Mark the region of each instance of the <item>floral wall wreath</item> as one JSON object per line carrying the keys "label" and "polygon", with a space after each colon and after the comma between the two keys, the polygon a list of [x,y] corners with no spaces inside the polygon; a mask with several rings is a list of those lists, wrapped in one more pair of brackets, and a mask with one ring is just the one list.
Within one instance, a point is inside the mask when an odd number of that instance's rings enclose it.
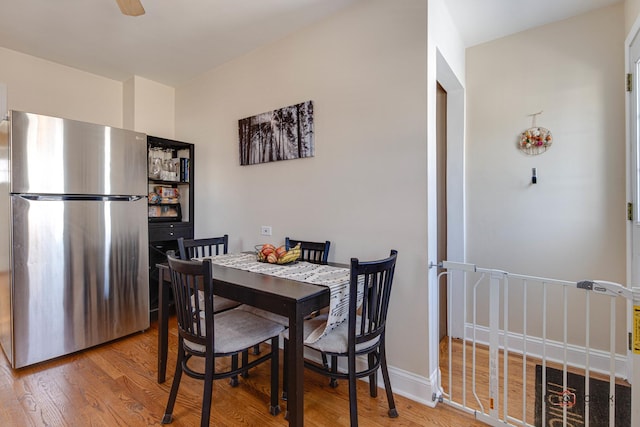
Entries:
{"label": "floral wall wreath", "polygon": [[529,155],[537,155],[546,151],[553,144],[553,138],[550,130],[543,127],[536,126],[536,117],[543,112],[541,111],[538,113],[532,114],[533,118],[532,127],[521,133],[518,142],[518,148],[523,152]]}

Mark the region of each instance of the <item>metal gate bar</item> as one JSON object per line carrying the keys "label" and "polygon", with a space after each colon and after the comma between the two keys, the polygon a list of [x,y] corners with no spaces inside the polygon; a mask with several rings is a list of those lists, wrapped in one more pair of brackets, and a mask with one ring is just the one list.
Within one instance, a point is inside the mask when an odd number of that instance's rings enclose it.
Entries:
{"label": "metal gate bar", "polygon": [[[562,370],[562,391],[540,394],[540,425],[547,426],[547,405],[566,427],[577,416],[567,410],[576,404],[575,396],[568,386],[568,372],[577,370],[585,379],[584,425],[589,427],[590,402],[586,402],[586,396],[590,396],[590,379],[594,375],[608,376],[609,388],[609,427],[615,424],[616,380],[625,377],[627,356],[616,352],[616,331],[626,336],[625,328],[615,328],[618,321],[618,299],[628,302],[640,300],[640,288],[630,289],[616,283],[601,281],[586,281],[574,282],[510,273],[501,270],[480,268],[472,264],[445,261],[439,266],[445,270],[438,275],[438,284],[443,276],[447,276],[448,304],[448,364],[446,381],[442,381],[440,400],[463,411],[474,414],[477,419],[494,426],[535,426],[531,411],[535,410],[529,389],[532,384],[526,380],[534,360],[540,367],[541,385],[547,384],[547,366]],[[592,322],[607,306],[606,296],[609,301],[608,331],[592,329]],[[584,325],[577,325],[570,312],[580,298],[584,298]],[[522,385],[521,402],[510,414],[512,381]],[[480,378],[478,368],[481,346],[488,355],[488,378]],[[521,357],[521,378],[511,368],[509,361]],[[549,305],[559,306],[553,297],[562,298],[560,316],[549,312]],[[462,336],[452,336],[454,322],[462,322]],[[528,323],[537,311],[541,317],[539,325]],[[549,336],[549,331],[555,332],[555,326],[561,326],[561,333]],[[460,295],[453,289],[462,289],[459,301],[454,301],[453,295]],[[541,301],[540,308],[534,307],[538,294]],[[459,353],[454,351],[454,342],[462,347]],[[584,327],[582,340],[575,338],[580,336],[580,326]],[[468,351],[471,351],[471,363],[468,367]],[[468,375],[472,381],[468,391]],[[469,390],[474,399],[467,399]],[[522,292],[522,298],[517,298],[517,292]],[[533,302],[527,298],[533,293]],[[515,299],[511,301],[511,289]],[[459,367],[454,374],[454,365]],[[593,313],[592,306],[597,308]]]}

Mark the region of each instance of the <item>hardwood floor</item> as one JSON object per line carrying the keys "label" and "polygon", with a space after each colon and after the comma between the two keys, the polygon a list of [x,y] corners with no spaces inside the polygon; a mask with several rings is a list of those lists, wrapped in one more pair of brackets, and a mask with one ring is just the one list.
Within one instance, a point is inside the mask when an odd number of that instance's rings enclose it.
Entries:
{"label": "hardwood floor", "polygon": [[[476,345],[476,388],[473,387],[473,373],[471,360],[473,356],[473,348],[470,342],[466,342],[466,364],[465,381],[463,386],[463,345],[461,340],[456,339],[452,340],[451,351],[451,379],[448,374],[449,360],[448,338],[440,342],[440,361],[443,390],[450,396],[453,401],[460,403],[466,398],[466,405],[470,408],[488,413],[490,408],[489,377],[489,351],[487,347],[482,345]],[[504,354],[501,350],[499,354],[498,385],[498,399],[495,403],[501,417],[504,417],[504,389],[507,388],[507,414],[515,419],[523,421],[533,425],[535,418],[536,380],[536,365],[541,364],[541,360],[530,356],[525,359],[520,355],[515,353],[509,353],[507,358],[508,364],[508,382],[504,383]],[[589,377],[609,382],[608,376],[592,372]],[[566,371],[585,376],[586,371],[568,366]],[[562,370],[564,366],[551,362],[547,362],[548,367]],[[624,386],[631,387],[629,383],[621,379],[616,379],[616,383]]]}
{"label": "hardwood floor", "polygon": [[[451,346],[452,374],[450,379],[448,373],[449,364],[448,339],[443,339],[440,344],[440,361],[443,389],[453,400],[459,403],[466,401],[466,405],[475,410],[483,410],[488,413],[490,407],[489,388],[489,350],[484,346],[478,345],[476,355],[476,388],[473,387],[472,354],[472,345],[467,342],[465,383],[463,388],[463,363],[462,352],[463,348],[461,340],[454,339]],[[511,352],[508,357],[509,367],[508,396],[508,411],[509,415],[532,424],[534,419],[535,383],[535,366],[539,361],[529,358],[526,362],[526,370],[527,374],[523,381],[523,372],[522,357]],[[504,383],[503,378],[503,371],[504,355],[500,351],[499,362],[499,401],[495,403],[500,409],[504,403],[503,398]],[[523,417],[523,394],[527,404],[525,414]]]}
{"label": "hardwood floor", "polygon": [[[170,320],[168,379],[163,385],[156,382],[156,364],[157,330],[154,322],[148,331],[75,354],[19,370],[12,370],[3,353],[0,359],[0,426],[149,426],[160,425],[169,391],[174,369],[177,338],[175,331],[175,317]],[[252,370],[250,378],[242,379],[238,388],[231,388],[226,381],[215,381],[211,421],[211,426],[287,426],[283,414],[273,417],[268,413],[269,387],[269,363]],[[388,419],[385,393],[381,389],[376,399],[368,396],[368,384],[358,381],[358,405],[360,426],[484,426],[471,416],[441,404],[434,409],[397,395],[396,400],[399,418]],[[326,377],[305,371],[305,426],[349,426],[348,388],[343,381],[336,389],[329,388]],[[199,426],[201,403],[202,382],[183,376],[171,426]]]}

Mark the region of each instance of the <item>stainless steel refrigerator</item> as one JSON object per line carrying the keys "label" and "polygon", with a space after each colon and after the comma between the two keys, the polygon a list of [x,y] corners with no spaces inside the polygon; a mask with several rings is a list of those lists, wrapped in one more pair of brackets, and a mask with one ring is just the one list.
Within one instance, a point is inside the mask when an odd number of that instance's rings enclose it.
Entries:
{"label": "stainless steel refrigerator", "polygon": [[0,252],[0,343],[13,368],[20,368],[90,347],[149,328],[147,193],[147,153],[146,134],[59,118],[11,110],[8,120],[0,122]]}

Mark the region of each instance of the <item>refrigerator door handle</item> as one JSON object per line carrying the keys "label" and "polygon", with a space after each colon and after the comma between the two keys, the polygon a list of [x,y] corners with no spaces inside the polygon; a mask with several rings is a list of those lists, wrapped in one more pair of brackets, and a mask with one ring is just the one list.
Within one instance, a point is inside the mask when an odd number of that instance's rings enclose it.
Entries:
{"label": "refrigerator door handle", "polygon": [[21,198],[33,201],[91,201],[95,200],[100,201],[119,201],[130,202],[137,201],[143,198],[145,196],[111,196],[89,195],[47,195],[25,194],[17,194]]}

